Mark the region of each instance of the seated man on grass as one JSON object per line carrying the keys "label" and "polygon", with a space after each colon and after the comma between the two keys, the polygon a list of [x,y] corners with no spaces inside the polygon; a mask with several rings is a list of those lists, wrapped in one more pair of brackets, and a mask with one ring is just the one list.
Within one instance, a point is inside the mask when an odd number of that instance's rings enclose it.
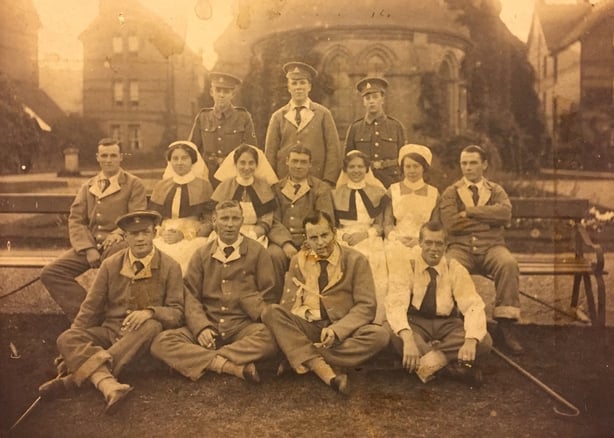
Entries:
{"label": "seated man on grass", "polygon": [[105,413],[111,413],[117,405],[133,388],[129,385],[120,383],[117,379],[123,367],[140,354],[148,351],[152,341],[162,330],[180,326],[183,319],[183,300],[184,294],[181,269],[178,263],[154,247],[155,226],[159,224],[161,217],[156,211],[137,211],[120,216],[116,224],[124,232],[128,247],[105,259],[70,329],[60,335],[57,340],[57,347],[66,364],[68,374],[49,381],[39,387],[39,393],[42,399],[52,399],[65,395],[68,389],[79,387],[89,380],[103,394],[106,401]]}
{"label": "seated man on grass", "polygon": [[[473,386],[480,386],[482,381],[481,373],[475,361],[477,357],[491,351],[492,341],[486,329],[486,319],[483,301],[477,292],[469,273],[457,260],[445,258],[446,235],[441,224],[432,222],[423,225],[420,230],[419,246],[415,248],[415,258],[409,260],[393,259],[391,267],[396,274],[390,276],[388,294],[386,300],[387,327],[391,330],[391,344],[398,354],[402,356],[402,366],[410,372],[415,372],[424,383],[434,378],[437,371],[443,369],[442,373]],[[459,316],[459,311],[464,316],[464,320]]]}

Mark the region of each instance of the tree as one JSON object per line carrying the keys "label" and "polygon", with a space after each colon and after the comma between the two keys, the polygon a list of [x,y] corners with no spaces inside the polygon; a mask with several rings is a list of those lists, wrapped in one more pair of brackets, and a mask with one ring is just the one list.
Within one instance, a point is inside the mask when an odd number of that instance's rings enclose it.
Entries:
{"label": "tree", "polygon": [[12,82],[4,73],[0,72],[0,133],[0,173],[28,172],[31,168],[33,159],[40,151],[40,145],[44,135],[36,120],[30,117],[24,110],[23,103],[19,100],[15,86]]}
{"label": "tree", "polygon": [[79,115],[72,114],[58,120],[52,127],[52,131],[54,142],[58,151],[62,151],[67,148],[72,147],[79,148],[80,162],[90,164],[95,163],[95,157],[98,141],[105,136],[103,132],[96,121],[92,119],[83,117]]}

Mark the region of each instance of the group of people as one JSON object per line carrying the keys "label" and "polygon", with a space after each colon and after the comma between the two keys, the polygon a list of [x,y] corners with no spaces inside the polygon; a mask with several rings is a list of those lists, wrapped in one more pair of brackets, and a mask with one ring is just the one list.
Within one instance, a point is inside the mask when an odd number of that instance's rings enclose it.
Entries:
{"label": "group of people", "polygon": [[[122,146],[113,139],[100,140],[96,157],[102,171],[82,186],[69,212],[69,235],[72,248],[43,269],[40,280],[73,323],[58,339],[59,376],[38,388],[42,398],[52,399],[89,381],[104,394],[108,413],[133,389],[117,380],[122,367],[145,351],[194,381],[208,372],[227,373],[256,384],[260,381],[256,362],[278,358],[278,374],[291,370],[299,374],[312,372],[341,394],[349,394],[348,370],[362,364],[389,346],[400,355],[403,367],[426,383],[437,375],[446,375],[479,386],[482,377],[475,358],[489,351],[493,342],[487,331],[484,303],[471,280],[470,272],[493,276],[496,290],[493,318],[497,321],[496,340],[513,353],[523,353],[512,324],[519,319],[518,266],[503,241],[503,228],[511,219],[511,203],[502,187],[483,177],[489,160],[481,146],[469,145],[460,154],[461,179],[440,193],[423,180],[432,163],[432,153],[426,145],[406,144],[402,124],[382,111],[388,83],[383,78],[365,78],[356,85],[366,109],[365,117],[351,124],[342,149],[330,110],[308,99],[316,69],[300,61],[284,65],[291,100],[272,115],[263,151],[257,147],[250,114],[231,103],[241,80],[229,74],[211,73],[211,92],[215,105],[198,113],[189,140],[173,141],[166,150],[167,168],[148,199],[142,181],[121,168]],[[89,269],[100,268],[88,293],[75,279]]]}

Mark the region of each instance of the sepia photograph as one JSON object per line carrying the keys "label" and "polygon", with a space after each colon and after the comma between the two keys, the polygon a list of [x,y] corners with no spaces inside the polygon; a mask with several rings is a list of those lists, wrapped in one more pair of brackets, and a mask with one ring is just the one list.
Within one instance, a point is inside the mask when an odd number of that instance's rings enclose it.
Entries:
{"label": "sepia photograph", "polygon": [[614,435],[614,303],[614,40],[614,0],[0,0],[0,437],[434,437],[438,436],[563,437],[605,437]]}

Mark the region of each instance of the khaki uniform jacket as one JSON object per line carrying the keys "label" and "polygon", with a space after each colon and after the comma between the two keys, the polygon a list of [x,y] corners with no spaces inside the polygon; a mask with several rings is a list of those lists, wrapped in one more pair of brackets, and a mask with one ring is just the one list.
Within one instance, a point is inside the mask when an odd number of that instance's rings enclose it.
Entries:
{"label": "khaki uniform jacket", "polygon": [[[471,195],[471,191],[466,187],[463,178],[446,189],[441,196],[433,217],[440,219],[447,231],[449,245],[460,245],[472,254],[484,254],[490,247],[498,245],[505,245],[503,233],[504,227],[510,225],[512,207],[508,195],[500,185],[484,179],[484,190],[480,195],[478,205],[474,207]],[[467,217],[463,219],[457,215],[462,211],[466,211]]]}
{"label": "khaki uniform jacket", "polygon": [[244,236],[239,248],[240,257],[235,251],[228,260],[222,261],[215,257],[218,246],[217,239],[206,244],[194,253],[184,279],[187,289],[185,309],[186,325],[196,338],[204,328],[212,328],[224,339],[231,337],[250,324],[258,320],[266,302],[273,303],[272,289],[274,285],[274,274],[272,261],[265,248],[259,243]]}
{"label": "khaki uniform jacket", "polygon": [[305,239],[305,231],[302,223],[305,216],[312,211],[317,209],[326,212],[334,219],[334,210],[331,190],[328,184],[315,177],[308,177],[307,182],[310,189],[301,195],[294,201],[290,193],[286,193],[288,177],[285,177],[272,187],[277,201],[278,207],[276,211],[272,227],[268,235],[270,241],[280,246],[287,242],[292,242],[298,249],[302,246]]}
{"label": "khaki uniform jacket", "polygon": [[129,260],[128,249],[126,248],[112,255],[103,261],[92,286],[81,306],[78,314],[73,323],[72,328],[108,327],[116,332],[120,332],[121,324],[129,311],[151,309],[154,313],[153,318],[162,324],[163,329],[179,328],[183,323],[184,289],[181,269],[178,263],[169,256],[156,249],[150,265],[135,276]]}
{"label": "khaki uniform jacket", "polygon": [[310,149],[312,153],[312,163],[311,174],[332,184],[336,183],[341,167],[342,158],[338,132],[331,113],[326,107],[311,101],[308,107],[310,111],[302,120],[301,124],[298,128],[295,121],[295,113],[291,108],[289,103],[273,113],[268,126],[265,142],[265,153],[274,170],[280,178],[285,177],[288,172],[286,164],[286,160],[292,147],[299,144]]}
{"label": "khaki uniform jacket", "polygon": [[191,131],[189,136],[189,140],[196,144],[202,152],[203,157],[207,163],[213,159],[223,159],[238,146],[242,143],[247,143],[253,145],[257,144],[254,126],[251,115],[246,109],[239,107],[232,107],[224,112],[224,116],[222,119],[213,108],[208,108],[202,109],[196,117]]}
{"label": "khaki uniform jacket", "polygon": [[[321,301],[331,321],[331,326],[341,343],[357,329],[372,322],[375,316],[376,307],[375,288],[370,266],[365,256],[353,249],[339,246],[340,252],[340,269],[336,276],[329,278],[329,282],[320,295]],[[317,279],[306,278],[304,274],[307,257],[314,257],[309,250],[301,250],[292,258],[289,269],[285,277],[284,290],[280,305],[289,311],[294,307],[295,301],[305,293],[305,288],[313,289],[317,283]]]}
{"label": "khaki uniform jacket", "polygon": [[69,238],[74,251],[81,252],[91,248],[97,248],[111,232],[120,232],[120,229],[116,227],[115,222],[118,217],[132,211],[146,209],[147,203],[145,187],[139,178],[121,169],[116,184],[111,184],[102,195],[97,185],[97,176],[92,178],[81,187],[72,204],[70,210],[68,222]]}

